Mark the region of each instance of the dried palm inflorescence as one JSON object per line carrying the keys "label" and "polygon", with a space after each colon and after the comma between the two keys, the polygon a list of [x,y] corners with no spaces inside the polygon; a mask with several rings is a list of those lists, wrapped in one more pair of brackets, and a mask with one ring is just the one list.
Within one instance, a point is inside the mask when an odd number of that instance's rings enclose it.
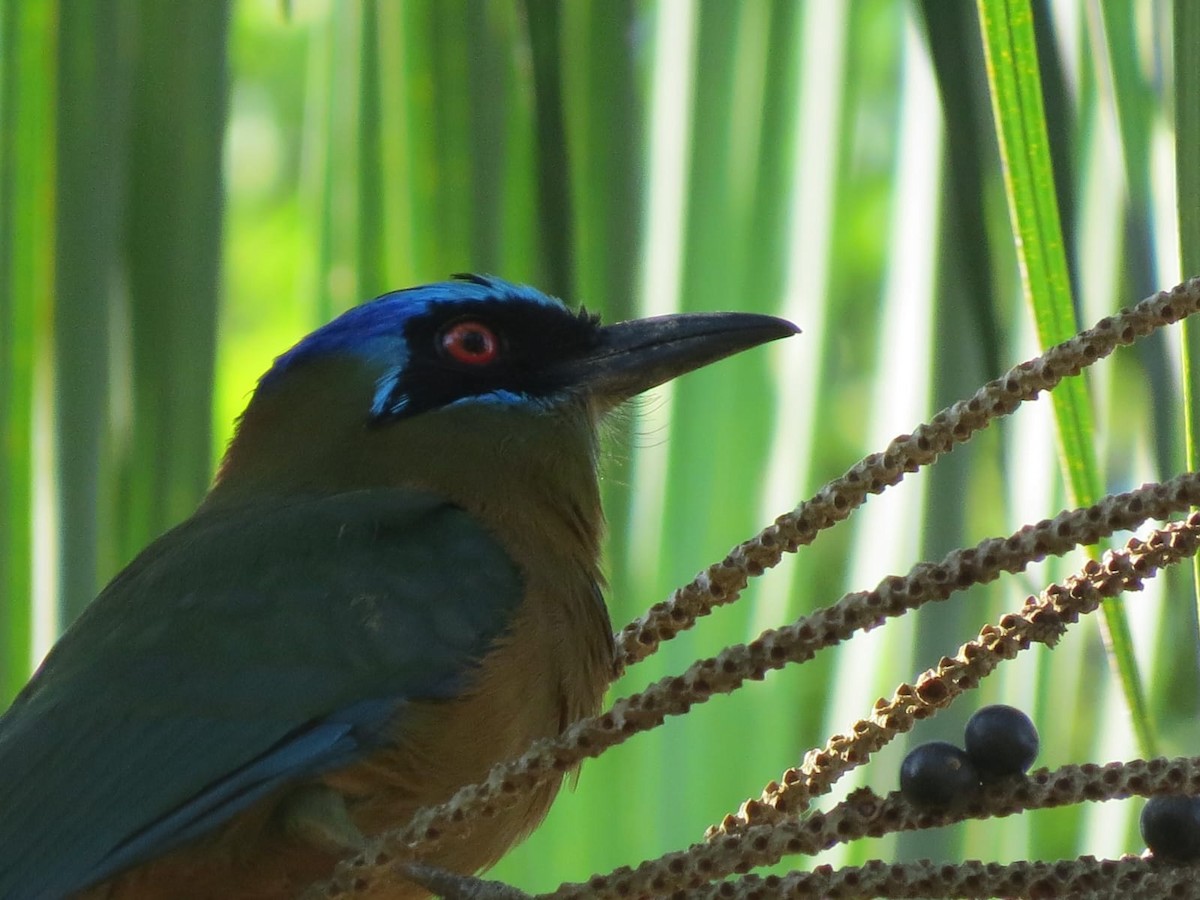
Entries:
{"label": "dried palm inflorescence", "polygon": [[[766,878],[744,874],[789,855],[813,854],[840,842],[1036,808],[1170,792],[1200,793],[1200,758],[1070,766],[993,784],[963,807],[941,814],[918,810],[896,793],[882,798],[863,788],[826,812],[809,812],[810,803],[890,741],[980,683],[995,667],[1036,643],[1053,645],[1069,626],[1108,598],[1134,590],[1162,568],[1192,557],[1200,546],[1200,513],[1136,539],[1027,601],[910,684],[903,684],[848,731],[807,754],[801,766],[786,771],[689,849],[561,888],[546,897],[569,898],[888,896],[1184,896],[1195,872],[1140,858],[999,864],[875,864],[834,870],[827,866]],[[469,839],[471,825],[580,763],[718,694],[725,693],[898,615],[1043,559],[1200,505],[1200,474],[1187,473],[1024,528],[883,580],[874,590],[847,594],[833,605],[723,651],[614,704],[605,714],[576,723],[556,739],[537,743],[521,758],[495,767],[484,783],[465,787],[445,804],[419,812],[407,826],[383,836],[362,853],[340,864],[330,882],[314,886],[311,897],[348,898],[390,881],[413,877],[448,897],[508,898],[525,896],[509,887],[407,864],[440,842]],[[1200,279],[1193,279],[1111,317],[1003,375],[864,460],[621,631],[617,642],[622,665],[634,665],[719,605],[735,601],[750,580],[849,515],[873,493],[880,493],[1067,377],[1137,339],[1200,310]]]}

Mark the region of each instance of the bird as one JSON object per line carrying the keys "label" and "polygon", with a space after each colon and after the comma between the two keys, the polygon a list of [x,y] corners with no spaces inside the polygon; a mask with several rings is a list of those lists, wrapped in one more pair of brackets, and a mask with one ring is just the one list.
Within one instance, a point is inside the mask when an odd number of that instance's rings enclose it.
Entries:
{"label": "bird", "polygon": [[[597,712],[617,665],[599,560],[604,524],[598,485],[598,425],[623,402],[676,376],[799,330],[783,319],[753,313],[682,313],[609,324],[528,286],[480,274],[389,293],[344,312],[279,356],[257,384],[205,497],[193,515],[155,540],[109,583],[59,639],[0,720],[0,897],[21,900],[65,897],[268,900],[296,896],[369,838],[484,777],[491,766]],[[469,837],[421,860],[467,875],[489,866],[542,820],[561,785],[555,782],[477,827]],[[388,898],[424,897],[418,886],[393,885]]]}

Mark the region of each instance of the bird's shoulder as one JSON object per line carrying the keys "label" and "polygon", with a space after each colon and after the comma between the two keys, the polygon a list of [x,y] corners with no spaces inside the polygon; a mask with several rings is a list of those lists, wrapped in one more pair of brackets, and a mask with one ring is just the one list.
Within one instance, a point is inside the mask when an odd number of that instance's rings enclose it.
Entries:
{"label": "bird's shoulder", "polygon": [[521,573],[497,540],[466,512],[428,492],[400,489],[373,489],[330,496],[267,498],[231,507],[204,510],[156,540],[107,586],[46,660],[48,671],[87,663],[105,650],[136,663],[141,653],[152,655],[169,640],[177,637],[195,657],[218,656],[230,661],[244,653],[264,662],[277,655],[291,662],[305,646],[309,664],[345,665],[338,644],[354,640],[354,669],[376,674],[425,662],[421,651],[436,644],[440,661],[448,649],[469,657],[479,653],[504,628],[522,593]]}

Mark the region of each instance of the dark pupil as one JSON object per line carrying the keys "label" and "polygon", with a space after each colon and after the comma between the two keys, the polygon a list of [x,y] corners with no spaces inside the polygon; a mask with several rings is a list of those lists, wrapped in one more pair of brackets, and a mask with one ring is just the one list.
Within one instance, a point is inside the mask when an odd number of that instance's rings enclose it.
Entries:
{"label": "dark pupil", "polygon": [[469,329],[460,333],[460,346],[463,351],[471,355],[481,355],[487,352],[487,339],[484,333],[479,330]]}

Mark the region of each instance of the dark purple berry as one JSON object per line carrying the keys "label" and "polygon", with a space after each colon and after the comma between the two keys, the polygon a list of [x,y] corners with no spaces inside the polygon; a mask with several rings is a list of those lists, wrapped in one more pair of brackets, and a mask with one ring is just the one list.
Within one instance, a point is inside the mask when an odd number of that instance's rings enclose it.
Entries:
{"label": "dark purple berry", "polygon": [[916,806],[931,809],[945,808],[970,798],[978,791],[980,779],[976,769],[963,750],[947,742],[937,741],[919,745],[909,752],[901,765],[900,788],[904,797]]}
{"label": "dark purple berry", "polygon": [[1140,819],[1140,832],[1147,846],[1155,856],[1178,862],[1193,862],[1200,858],[1200,798],[1180,795],[1159,795],[1149,799],[1142,811]]}
{"label": "dark purple berry", "polygon": [[968,721],[965,731],[965,750],[983,779],[989,781],[1023,773],[1029,769],[1037,755],[1039,747],[1038,733],[1032,721],[1021,711],[1007,705],[990,705],[980,709]]}

